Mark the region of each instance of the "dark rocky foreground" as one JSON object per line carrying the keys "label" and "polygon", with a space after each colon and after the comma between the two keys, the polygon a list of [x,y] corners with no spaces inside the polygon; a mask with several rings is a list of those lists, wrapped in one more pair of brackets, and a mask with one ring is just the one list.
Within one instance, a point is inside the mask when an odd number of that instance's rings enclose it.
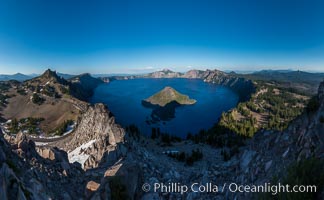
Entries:
{"label": "dark rocky foreground", "polygon": [[[272,182],[274,175],[282,179],[291,163],[300,162],[312,157],[318,160],[324,160],[324,123],[321,122],[321,118],[324,114],[324,82],[322,82],[318,90],[317,99],[319,103],[315,110],[303,114],[291,123],[288,129],[282,132],[274,131],[259,131],[253,139],[247,140],[244,146],[240,147],[239,152],[228,161],[224,161],[221,155],[221,149],[213,148],[204,144],[195,144],[189,141],[176,144],[172,147],[162,147],[152,140],[139,135],[130,135],[114,121],[114,117],[104,105],[100,104],[88,107],[78,122],[78,126],[71,136],[63,140],[40,147],[36,147],[35,143],[19,132],[14,138],[7,135],[0,134],[0,199],[128,199],[199,199],[245,199],[258,198],[257,194],[249,193],[233,193],[229,191],[225,184],[233,183],[263,185],[261,184]],[[172,182],[190,186],[193,182],[203,185],[210,183],[218,186],[220,192],[200,193],[189,191],[183,194],[177,193],[170,193],[151,190],[145,193],[142,189],[142,185],[147,182],[151,187],[156,183],[170,183]],[[199,147],[204,155],[202,160],[197,162],[192,166],[187,166],[165,155],[163,151],[175,149],[190,151]],[[213,76],[210,74],[205,77],[206,81],[218,81],[230,84],[231,81],[221,79],[207,78]],[[72,163],[68,162],[72,157],[84,160],[83,165],[76,162]],[[315,198],[322,199],[324,193],[319,193]]]}

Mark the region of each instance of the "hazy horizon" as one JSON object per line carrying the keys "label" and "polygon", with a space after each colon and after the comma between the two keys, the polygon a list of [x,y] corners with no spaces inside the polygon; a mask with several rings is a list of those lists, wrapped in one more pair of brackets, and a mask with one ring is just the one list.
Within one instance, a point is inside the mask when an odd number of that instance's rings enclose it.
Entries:
{"label": "hazy horizon", "polygon": [[76,73],[68,73],[63,71],[59,71],[53,68],[44,68],[43,70],[38,73],[37,72],[25,73],[18,71],[20,72],[10,73],[1,73],[1,71],[0,70],[0,75],[11,75],[20,74],[32,76],[36,76],[40,75],[46,71],[48,69],[55,71],[58,73],[72,75],[77,75],[85,73],[89,73],[92,75],[138,75],[150,73],[167,69],[176,72],[184,73],[189,71],[192,70],[204,70],[202,71],[209,70],[218,70],[226,72],[233,72],[231,71],[238,73],[245,74],[263,71],[301,71],[311,73],[324,73],[324,70],[322,71],[303,70],[297,69],[287,69],[289,68],[274,69],[266,68],[258,70],[243,70],[245,69],[239,70],[229,70],[231,69],[226,70],[222,70],[218,68],[207,68],[203,69],[195,68],[188,68],[187,70],[183,71],[177,71],[170,68],[162,68],[154,70],[149,70],[146,72],[118,72],[108,73],[110,72],[103,73],[105,72],[99,73],[92,73],[88,71],[84,71]]}

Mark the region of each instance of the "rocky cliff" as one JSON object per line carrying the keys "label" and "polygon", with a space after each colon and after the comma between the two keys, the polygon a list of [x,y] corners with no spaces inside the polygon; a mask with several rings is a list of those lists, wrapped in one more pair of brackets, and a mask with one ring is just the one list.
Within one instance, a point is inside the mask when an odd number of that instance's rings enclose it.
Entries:
{"label": "rocky cliff", "polygon": [[241,101],[245,101],[249,99],[251,94],[253,93],[255,89],[252,81],[247,79],[238,77],[232,74],[230,74],[217,70],[206,70],[204,74],[202,76],[204,81],[207,82],[213,83],[229,87],[235,91],[238,94]]}
{"label": "rocky cliff", "polygon": [[52,146],[56,146],[61,148],[68,152],[70,161],[76,161],[81,163],[85,169],[96,167],[101,163],[105,164],[110,163],[110,164],[116,162],[118,158],[123,155],[123,149],[122,144],[124,141],[124,136],[125,134],[124,129],[115,123],[115,119],[111,112],[102,104],[97,104],[93,106],[90,106],[86,112],[82,115],[78,123],[78,125],[72,136],[56,143],[52,144]]}
{"label": "rocky cliff", "polygon": [[20,132],[9,144],[4,138],[0,129],[0,180],[1,184],[0,191],[0,199],[6,200],[15,199],[77,199],[83,196],[85,184],[85,180],[83,176],[84,172],[81,168],[68,162],[66,153],[57,149],[40,150],[38,154],[35,148],[35,143],[27,138],[27,137]]}
{"label": "rocky cliff", "polygon": [[241,101],[249,100],[250,96],[251,95],[247,95],[253,93],[255,89],[252,81],[241,77],[239,77],[232,73],[227,73],[214,69],[216,70],[208,70],[204,71],[200,70],[191,70],[184,74],[183,77],[186,78],[193,78],[202,79],[206,82],[217,84],[221,85],[226,86],[234,90],[238,94]]}
{"label": "rocky cliff", "polygon": [[[40,146],[36,147],[34,142],[21,132],[15,136],[3,135],[0,128],[0,181],[3,185],[0,188],[0,199],[88,199],[99,187],[98,183],[104,176],[106,169],[114,164],[126,155],[127,149],[123,144],[125,132],[120,126],[116,124],[113,116],[103,104],[97,104],[89,107],[87,111],[83,114],[78,123],[78,127],[71,136],[53,143],[49,146]],[[105,187],[103,192],[107,196],[103,199],[111,199],[111,194],[109,182],[104,182]],[[125,176],[134,177],[127,172],[121,169],[118,176]],[[86,169],[93,169],[94,171],[85,172]],[[129,169],[126,163],[123,167]],[[141,170],[136,170],[137,174]]]}
{"label": "rocky cliff", "polygon": [[[318,107],[314,110],[310,112],[305,112],[300,116],[294,120],[286,130],[281,132],[275,131],[261,131],[256,134],[253,139],[248,142],[247,147],[241,155],[240,153],[240,170],[235,180],[243,184],[248,182],[261,185],[267,182],[273,182],[273,177],[278,177],[278,182],[282,182],[288,173],[288,168],[295,163],[300,163],[308,159],[313,158],[323,163],[324,159],[324,123],[320,120],[324,115],[324,82],[322,82],[319,87],[317,96],[315,97],[318,101]],[[321,172],[324,170],[324,166],[321,166],[319,170],[313,172],[316,174],[310,174],[305,176],[321,176]],[[323,192],[316,195],[318,199],[322,199],[324,195],[322,187],[317,189]],[[238,194],[243,198],[249,198],[249,194]],[[307,169],[305,165],[305,171],[298,175],[303,176]]]}

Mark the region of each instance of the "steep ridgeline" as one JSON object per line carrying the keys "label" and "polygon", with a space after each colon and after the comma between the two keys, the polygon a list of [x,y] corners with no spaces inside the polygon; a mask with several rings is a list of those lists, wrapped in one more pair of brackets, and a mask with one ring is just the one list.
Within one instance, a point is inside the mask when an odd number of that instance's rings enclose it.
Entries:
{"label": "steep ridgeline", "polygon": [[63,89],[62,86],[64,86],[66,91],[62,91],[62,93],[68,93],[77,98],[81,100],[85,100],[86,101],[89,97],[93,95],[93,90],[99,85],[103,83],[103,81],[97,78],[92,77],[89,73],[85,73],[80,75],[74,76],[71,78],[67,80],[60,76],[54,71],[50,71],[52,70],[48,69],[40,76],[33,79],[31,81],[35,81],[40,84],[45,84],[49,82],[59,83],[61,88]]}
{"label": "steep ridgeline", "polygon": [[38,83],[46,84],[45,80],[46,81],[52,81],[56,83],[58,83],[64,86],[65,86],[67,93],[69,93],[73,96],[81,100],[87,100],[93,93],[93,91],[98,85],[103,83],[103,81],[99,79],[93,77],[88,73],[81,74],[73,77],[67,80],[63,78],[64,74],[63,76],[59,76],[55,71],[50,71],[52,70],[48,69],[39,77],[34,78],[32,81],[36,81]]}
{"label": "steep ridgeline", "polygon": [[52,146],[56,146],[61,148],[68,152],[70,162],[79,162],[84,169],[88,169],[96,167],[100,164],[105,164],[110,165],[117,161],[118,158],[121,157],[124,151],[122,144],[124,140],[124,136],[125,134],[124,129],[115,123],[115,119],[110,111],[102,104],[97,104],[93,106],[90,106],[86,112],[81,116],[81,120],[78,122],[78,126],[71,137],[67,138],[56,143],[52,144]]}

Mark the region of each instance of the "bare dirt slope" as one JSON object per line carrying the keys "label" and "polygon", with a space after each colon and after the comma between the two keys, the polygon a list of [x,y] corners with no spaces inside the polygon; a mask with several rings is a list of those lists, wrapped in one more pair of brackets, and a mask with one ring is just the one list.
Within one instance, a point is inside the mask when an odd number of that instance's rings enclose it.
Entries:
{"label": "bare dirt slope", "polygon": [[[40,122],[39,127],[42,131],[48,134],[53,132],[58,127],[67,121],[70,120],[76,121],[83,111],[85,111],[88,105],[87,103],[80,100],[71,95],[70,87],[71,83],[60,77],[54,71],[48,70],[40,76],[16,85],[12,85],[10,89],[5,92],[11,98],[8,98],[6,106],[2,107],[0,112],[3,118],[8,119],[20,119],[29,117],[36,118],[43,118],[44,120]],[[35,100],[37,96],[37,100]]]}
{"label": "bare dirt slope", "polygon": [[43,131],[48,132],[54,129],[65,121],[68,120],[77,120],[78,117],[81,111],[72,103],[68,101],[63,98],[58,100],[49,98],[46,98],[46,100],[43,104],[39,105],[32,102],[30,98],[31,94],[28,94],[24,96],[16,93],[15,91],[10,91],[11,94],[15,94],[17,96],[8,99],[8,105],[3,109],[2,113],[4,118],[8,119],[12,119],[14,118],[18,119],[30,117],[37,118],[44,118],[45,120],[41,122],[40,127]]}

